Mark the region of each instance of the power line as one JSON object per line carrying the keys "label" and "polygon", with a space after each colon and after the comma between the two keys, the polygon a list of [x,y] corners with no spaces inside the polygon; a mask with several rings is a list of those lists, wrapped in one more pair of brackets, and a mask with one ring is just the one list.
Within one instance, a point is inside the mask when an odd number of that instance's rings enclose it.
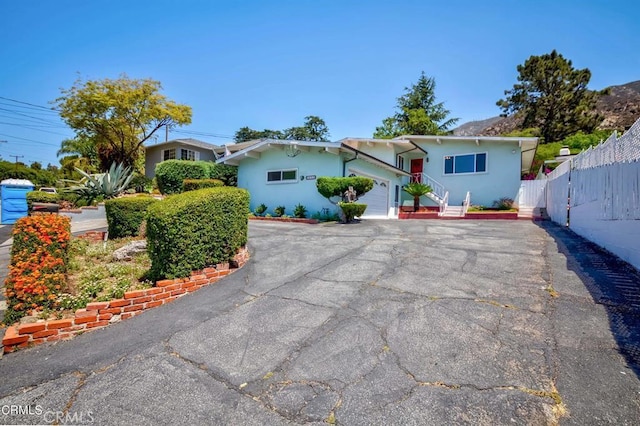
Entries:
{"label": "power line", "polygon": [[1,133],[0,134],[1,136],[10,137],[8,138],[18,139],[35,143],[45,145],[53,146],[58,147],[59,145],[60,144],[56,144],[48,143],[44,142],[26,138],[19,137],[7,134]]}
{"label": "power line", "polygon": [[42,109],[47,110],[60,111],[58,109],[43,106],[34,104],[27,102],[17,100],[0,96],[0,99],[2,99],[17,103],[39,108]]}
{"label": "power line", "polygon": [[10,125],[32,130],[48,133],[63,136],[68,138],[72,138],[74,136],[69,136],[69,135],[51,131],[36,128],[34,125],[20,124],[12,123],[0,122],[0,125]]}

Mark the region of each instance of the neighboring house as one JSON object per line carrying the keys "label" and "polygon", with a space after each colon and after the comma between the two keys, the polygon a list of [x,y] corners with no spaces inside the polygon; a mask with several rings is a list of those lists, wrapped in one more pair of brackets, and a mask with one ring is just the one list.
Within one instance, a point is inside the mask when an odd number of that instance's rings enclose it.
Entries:
{"label": "neighboring house", "polygon": [[186,138],[188,139],[176,139],[152,145],[145,146],[145,176],[152,179],[155,175],[155,168],[158,163],[172,159],[187,160],[198,161],[196,160],[210,161],[214,161],[221,156],[215,153],[221,147],[194,139]]}
{"label": "neighboring house", "polygon": [[433,193],[421,199],[422,204],[438,206],[447,198],[449,206],[460,206],[469,191],[472,204],[489,206],[496,200],[503,197],[516,198],[520,185],[520,174],[530,169],[537,146],[537,138],[430,136],[414,136],[408,135],[393,139],[347,138],[337,142],[322,142],[275,140],[268,139],[248,142],[241,148],[228,145],[224,156],[218,162],[238,166],[238,186],[247,189],[251,195],[251,210],[263,203],[268,206],[268,212],[281,205],[285,206],[287,214],[291,214],[296,203],[304,205],[311,214],[327,209],[334,211],[336,207],[317,192],[315,182],[319,176],[365,176],[374,179],[374,188],[358,200],[368,205],[365,217],[396,218],[403,202],[412,198],[402,191],[402,186],[414,179],[432,186]]}

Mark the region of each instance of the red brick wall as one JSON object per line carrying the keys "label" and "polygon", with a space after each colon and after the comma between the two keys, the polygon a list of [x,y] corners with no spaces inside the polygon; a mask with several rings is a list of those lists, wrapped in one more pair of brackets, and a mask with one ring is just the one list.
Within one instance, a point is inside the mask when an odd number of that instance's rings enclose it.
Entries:
{"label": "red brick wall", "polygon": [[126,319],[142,313],[146,310],[168,303],[180,297],[216,282],[221,278],[233,272],[244,265],[250,256],[247,249],[243,247],[238,252],[231,263],[218,264],[214,267],[192,272],[191,277],[169,280],[157,281],[156,286],[148,289],[126,292],[123,299],[116,299],[106,302],[96,302],[88,304],[86,308],[77,310],[73,318],[57,320],[49,320],[11,326],[6,330],[2,343],[6,354],[16,349],[32,345],[64,339],[69,339],[80,333],[107,326],[112,323]]}

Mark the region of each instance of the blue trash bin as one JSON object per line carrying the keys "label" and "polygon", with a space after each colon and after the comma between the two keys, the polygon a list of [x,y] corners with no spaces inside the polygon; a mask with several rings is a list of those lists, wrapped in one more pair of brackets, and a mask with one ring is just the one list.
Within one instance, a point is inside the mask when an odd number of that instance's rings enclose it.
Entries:
{"label": "blue trash bin", "polygon": [[34,185],[30,180],[14,179],[6,179],[0,182],[1,197],[0,195],[1,205],[1,225],[14,224],[17,219],[28,215],[28,208],[26,198],[26,193],[34,190]]}

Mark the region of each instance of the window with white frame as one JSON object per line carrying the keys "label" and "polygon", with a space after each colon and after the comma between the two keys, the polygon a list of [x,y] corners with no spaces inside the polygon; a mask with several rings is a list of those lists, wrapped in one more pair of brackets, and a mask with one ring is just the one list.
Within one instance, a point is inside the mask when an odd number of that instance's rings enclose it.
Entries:
{"label": "window with white frame", "polygon": [[180,151],[181,152],[180,159],[183,160],[195,161],[198,160],[199,154],[197,151],[182,148]]}
{"label": "window with white frame", "polygon": [[172,159],[176,159],[176,149],[167,149],[162,151],[162,161],[170,160]]}
{"label": "window with white frame", "polygon": [[298,169],[284,169],[282,170],[271,170],[267,171],[267,183],[292,183],[297,182],[298,174],[297,176]]}
{"label": "window with white frame", "polygon": [[397,155],[396,158],[396,167],[399,169],[404,170],[404,157],[400,156],[402,155]]}
{"label": "window with white frame", "polygon": [[487,152],[482,153],[461,154],[455,155],[448,155],[444,157],[444,175],[455,174],[461,174],[484,173],[487,171]]}

